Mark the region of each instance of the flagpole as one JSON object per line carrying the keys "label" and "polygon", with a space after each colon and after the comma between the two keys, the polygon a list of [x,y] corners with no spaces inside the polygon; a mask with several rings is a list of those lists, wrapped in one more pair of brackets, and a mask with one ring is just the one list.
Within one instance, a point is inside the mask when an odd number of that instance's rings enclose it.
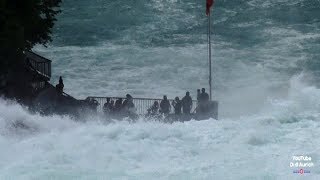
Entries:
{"label": "flagpole", "polygon": [[209,51],[208,55],[209,57],[208,56],[209,62],[209,88],[210,102],[212,99],[212,70],[211,55],[211,15],[210,10],[209,8],[208,19],[208,40],[209,48],[208,52]]}

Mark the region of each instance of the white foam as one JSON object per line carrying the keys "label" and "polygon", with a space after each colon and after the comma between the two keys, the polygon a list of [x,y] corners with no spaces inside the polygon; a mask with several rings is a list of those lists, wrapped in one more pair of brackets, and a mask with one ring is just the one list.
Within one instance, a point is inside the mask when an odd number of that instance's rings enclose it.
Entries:
{"label": "white foam", "polygon": [[[49,117],[43,117],[37,114],[32,115],[18,105],[1,100],[0,107],[1,116],[0,121],[1,134],[0,139],[0,175],[0,179],[10,178],[15,179],[100,179],[108,178],[113,179],[210,179],[214,177],[218,179],[253,179],[257,177],[262,177],[268,179],[298,178],[289,166],[292,155],[307,154],[314,158],[316,166],[320,162],[317,158],[320,154],[318,149],[320,132],[319,120],[320,116],[320,111],[314,107],[312,115],[302,108],[312,102],[304,98],[318,96],[320,91],[315,88],[302,86],[299,82],[302,77],[300,76],[292,79],[290,91],[288,98],[276,101],[270,101],[269,107],[262,112],[253,116],[244,116],[240,118],[202,121],[193,121],[182,123],[165,124],[153,121],[149,122],[142,119],[136,123],[120,122],[104,124],[99,120],[92,119],[85,123],[77,123],[66,117],[53,116]],[[20,129],[8,128],[8,124],[13,121],[22,121],[32,128],[21,133]],[[315,167],[308,177],[315,179],[320,177],[320,173]],[[302,107],[301,111],[292,111],[296,110]]]}

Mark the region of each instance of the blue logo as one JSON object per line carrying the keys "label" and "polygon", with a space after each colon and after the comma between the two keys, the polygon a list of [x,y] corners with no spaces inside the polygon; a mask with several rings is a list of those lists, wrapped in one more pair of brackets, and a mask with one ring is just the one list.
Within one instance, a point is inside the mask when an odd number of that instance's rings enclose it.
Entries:
{"label": "blue logo", "polygon": [[296,174],[302,174],[300,175],[305,174],[309,174],[312,172],[310,170],[300,169],[296,170],[294,170],[293,173]]}

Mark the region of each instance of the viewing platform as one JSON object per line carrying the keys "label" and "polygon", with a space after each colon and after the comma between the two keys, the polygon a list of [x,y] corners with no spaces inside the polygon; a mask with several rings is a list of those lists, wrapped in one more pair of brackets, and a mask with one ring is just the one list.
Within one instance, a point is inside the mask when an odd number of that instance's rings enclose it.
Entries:
{"label": "viewing platform", "polygon": [[[155,101],[158,101],[159,105],[162,100],[162,99],[143,98],[133,98],[133,102],[135,106],[136,110],[136,113],[139,115],[143,115],[147,114],[148,111],[147,110],[152,106]],[[107,102],[107,98],[110,98],[110,100],[114,100],[115,101],[120,98],[124,99],[125,101],[125,97],[89,97],[86,99],[92,100],[96,100],[99,104],[97,108],[98,112],[103,112],[103,104]],[[195,100],[193,100],[193,105],[191,111],[192,112],[194,112],[196,107],[197,107],[197,101]],[[171,104],[173,100],[174,99],[168,99],[170,103]],[[171,110],[173,113],[173,106]]]}
{"label": "viewing platform", "polygon": [[[38,94],[35,100],[36,104],[47,104],[51,105],[60,102],[60,111],[64,111],[73,113],[86,107],[98,113],[104,113],[104,105],[107,101],[107,98],[110,98],[110,100],[115,102],[119,99],[125,100],[127,97],[108,97],[90,96],[83,100],[78,100],[67,94],[62,91],[59,101],[51,97],[55,97],[56,91],[56,87],[49,83],[51,76],[51,60],[50,60],[35,53],[28,50],[25,54],[25,59],[26,65],[29,70],[31,79],[29,83]],[[190,118],[195,119],[207,119],[211,117],[218,120],[218,101],[209,101],[205,103],[205,106],[203,106],[196,100],[192,100],[192,107],[190,110],[190,114],[186,113]],[[151,98],[132,98],[132,102],[134,105],[134,114],[140,116],[144,116],[149,114],[151,107],[157,102],[159,106],[163,99]],[[172,117],[176,117],[175,110],[174,106],[172,105],[174,100],[172,99],[168,99],[170,106],[170,111],[168,115]],[[57,107],[50,110],[53,112],[57,111]],[[69,107],[70,110],[66,110],[65,107]],[[157,110],[157,114],[161,114],[159,110]]]}
{"label": "viewing platform", "polygon": [[[148,113],[148,109],[152,106],[155,101],[157,101],[160,105],[160,103],[162,100],[163,99],[147,98],[132,98],[134,104],[136,109],[136,114],[142,116],[147,114]],[[98,113],[103,113],[103,107],[106,102],[107,102],[107,98],[110,98],[110,101],[115,101],[121,98],[124,100],[127,98],[123,97],[102,97],[90,96],[86,98],[86,99],[90,101],[94,100],[97,101],[98,105],[97,108]],[[218,119],[218,101],[212,101],[211,109],[213,118]],[[198,101],[193,99],[192,104],[191,114],[195,114],[196,113],[196,109],[198,105]],[[171,112],[169,113],[174,113],[174,109],[171,104],[175,100],[171,99],[168,99],[170,103],[171,107]]]}

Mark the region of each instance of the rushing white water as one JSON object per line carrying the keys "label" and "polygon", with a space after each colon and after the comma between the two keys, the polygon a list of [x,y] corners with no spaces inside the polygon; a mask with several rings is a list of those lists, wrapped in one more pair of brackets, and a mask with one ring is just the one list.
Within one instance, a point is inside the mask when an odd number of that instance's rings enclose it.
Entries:
{"label": "rushing white water", "polygon": [[[314,87],[307,87],[300,82],[302,76],[292,78],[287,99],[270,100],[266,105],[263,112],[252,116],[245,116],[235,119],[222,119],[218,121],[211,119],[204,121],[193,121],[182,123],[167,124],[141,119],[138,123],[119,122],[107,124],[103,120],[96,117],[88,118],[86,122],[78,123],[66,117],[53,116],[49,117],[42,117],[36,114],[32,115],[26,112],[22,107],[11,102],[6,102],[2,100],[0,104],[1,121],[0,152],[0,179],[302,179],[320,179],[320,172],[318,167],[320,154],[319,148],[320,122],[320,91]],[[316,167],[308,169],[313,173],[301,175],[293,174],[294,169],[289,167],[293,155],[310,155]],[[12,126],[20,122],[26,126]]]}
{"label": "rushing white water", "polygon": [[[60,116],[44,117],[37,114],[31,114],[24,108],[12,102],[0,100],[0,179],[182,179],[265,179],[320,179],[320,98],[319,81],[320,1],[316,0],[217,0],[213,12],[213,52],[214,98],[219,100],[219,120],[192,121],[183,123],[166,124],[142,118],[137,123],[120,122],[106,123],[103,118],[92,115],[84,117],[80,121]],[[51,82],[56,84],[58,76],[63,75],[66,92],[78,98],[84,98],[91,95],[104,96],[122,96],[129,93],[135,97],[145,97],[160,98],[165,94],[170,98],[181,97],[189,90],[194,98],[196,89],[208,86],[208,78],[205,4],[190,0],[139,0],[133,1],[69,0],[62,3],[62,12],[53,31],[53,42],[46,48],[38,46],[33,50],[52,60],[53,74]],[[314,167],[307,169],[312,173],[298,174],[292,172],[300,168],[289,167],[295,155],[311,156]]]}

